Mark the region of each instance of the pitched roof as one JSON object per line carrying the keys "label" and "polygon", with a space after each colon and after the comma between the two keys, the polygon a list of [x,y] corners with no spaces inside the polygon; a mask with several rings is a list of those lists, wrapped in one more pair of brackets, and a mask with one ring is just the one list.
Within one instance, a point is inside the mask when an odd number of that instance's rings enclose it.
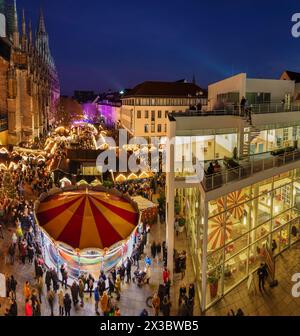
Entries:
{"label": "pitched roof", "polygon": [[127,93],[124,97],[126,98],[131,97],[187,97],[191,96],[202,95],[203,97],[207,97],[207,91],[192,83],[178,82],[167,82],[151,81],[147,81],[138,85]]}
{"label": "pitched roof", "polygon": [[285,71],[285,72],[288,76],[290,80],[294,80],[296,83],[300,83],[300,73],[291,71]]}

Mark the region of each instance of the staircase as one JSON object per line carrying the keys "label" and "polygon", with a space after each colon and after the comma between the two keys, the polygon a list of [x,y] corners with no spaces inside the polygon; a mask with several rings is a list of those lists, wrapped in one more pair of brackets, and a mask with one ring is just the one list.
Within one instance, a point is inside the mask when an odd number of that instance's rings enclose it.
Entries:
{"label": "staircase", "polygon": [[248,141],[245,141],[243,147],[243,156],[246,157],[250,155],[250,145],[252,141],[260,135],[260,130],[256,128],[257,127],[251,125],[250,127],[250,131],[248,137]]}

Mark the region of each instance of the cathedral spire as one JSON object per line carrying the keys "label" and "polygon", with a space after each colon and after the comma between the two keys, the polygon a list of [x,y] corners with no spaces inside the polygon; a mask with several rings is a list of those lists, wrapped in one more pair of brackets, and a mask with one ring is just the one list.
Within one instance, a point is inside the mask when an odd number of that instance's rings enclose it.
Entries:
{"label": "cathedral spire", "polygon": [[32,26],[31,19],[29,22],[29,44],[30,50],[33,46],[33,39]]}
{"label": "cathedral spire", "polygon": [[14,0],[13,7],[13,42],[14,46],[18,48],[19,46],[19,35],[18,22],[18,18],[17,9],[16,0]]}
{"label": "cathedral spire", "polygon": [[26,35],[26,24],[25,15],[25,11],[23,8],[22,13],[22,35]]}
{"label": "cathedral spire", "polygon": [[44,16],[42,8],[40,11],[40,15],[38,29],[38,33],[42,33],[42,34],[46,33],[45,23]]}
{"label": "cathedral spire", "polygon": [[25,51],[27,50],[27,36],[26,25],[25,12],[23,8],[22,15],[22,31],[21,42],[22,50]]}

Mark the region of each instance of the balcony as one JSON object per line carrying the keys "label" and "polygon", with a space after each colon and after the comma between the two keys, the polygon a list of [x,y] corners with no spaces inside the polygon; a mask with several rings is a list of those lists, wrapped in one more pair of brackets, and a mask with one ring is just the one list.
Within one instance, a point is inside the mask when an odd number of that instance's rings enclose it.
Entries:
{"label": "balcony", "polygon": [[260,159],[254,156],[250,157],[250,160],[245,162],[241,161],[239,162],[237,167],[229,169],[223,169],[218,173],[210,175],[205,173],[202,183],[203,188],[207,191],[213,190],[228,184],[234,182],[250,177],[257,173],[261,172],[275,168],[280,167],[293,162],[300,161],[300,150],[295,150],[292,152],[286,152],[280,155],[276,156],[270,156]]}
{"label": "balcony", "polygon": [[[235,105],[231,104],[232,105],[227,105],[222,109],[207,111],[199,111],[189,110],[185,112],[177,112],[170,114],[174,117],[197,117],[220,116],[228,115],[233,116],[243,116],[244,112],[241,109],[239,105]],[[249,109],[252,114],[266,114],[273,113],[294,112],[300,112],[300,104],[294,104],[272,103],[264,103],[262,104],[249,105]]]}

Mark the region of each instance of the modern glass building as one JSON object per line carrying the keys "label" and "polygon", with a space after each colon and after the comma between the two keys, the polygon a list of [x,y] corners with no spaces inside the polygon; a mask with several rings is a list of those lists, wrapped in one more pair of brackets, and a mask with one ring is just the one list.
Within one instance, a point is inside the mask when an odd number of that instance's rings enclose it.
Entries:
{"label": "modern glass building", "polygon": [[173,251],[177,247],[174,243],[174,223],[176,218],[184,218],[187,237],[196,278],[197,287],[203,312],[252,274],[265,259],[266,247],[273,248],[274,257],[280,254],[300,239],[300,106],[291,105],[287,107],[277,107],[277,114],[272,107],[252,110],[252,125],[243,116],[237,115],[234,111],[223,113],[219,112],[193,113],[189,115],[175,114],[169,116],[168,129],[168,139],[173,144],[168,147],[167,164],[167,220],[168,264],[171,270]]}

